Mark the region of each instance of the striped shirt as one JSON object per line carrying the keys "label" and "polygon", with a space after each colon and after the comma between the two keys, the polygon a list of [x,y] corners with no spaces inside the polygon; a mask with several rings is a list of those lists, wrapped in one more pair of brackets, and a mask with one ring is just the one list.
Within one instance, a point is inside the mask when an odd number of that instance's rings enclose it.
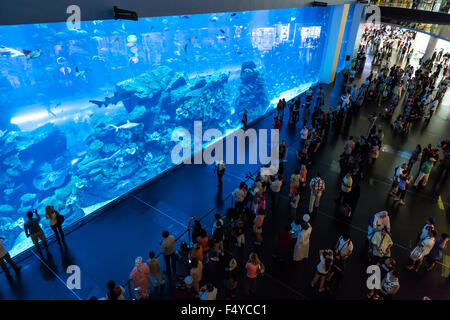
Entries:
{"label": "striped shirt", "polygon": [[314,178],[313,178],[310,183],[310,186],[312,190],[317,192],[321,192],[325,190],[325,184],[324,180],[318,177]]}

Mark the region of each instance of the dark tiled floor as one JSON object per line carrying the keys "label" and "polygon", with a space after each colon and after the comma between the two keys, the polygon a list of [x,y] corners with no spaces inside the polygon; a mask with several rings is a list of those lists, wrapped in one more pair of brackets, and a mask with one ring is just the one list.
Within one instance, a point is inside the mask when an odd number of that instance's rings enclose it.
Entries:
{"label": "dark tiled floor", "polygon": [[[334,200],[338,191],[339,166],[337,160],[348,135],[358,136],[366,132],[368,115],[378,108],[373,105],[367,105],[339,132],[331,131],[327,141],[320,149],[315,163],[309,170],[309,179],[319,170],[327,182],[327,189],[322,198],[320,210],[312,216],[311,223],[313,228],[309,260],[299,263],[290,262],[282,263],[274,262],[272,258],[276,232],[286,224],[289,212],[287,196],[282,198],[277,212],[268,214],[264,227],[264,245],[260,248],[254,248],[252,235],[248,234],[245,252],[238,252],[232,246],[227,253],[235,255],[241,268],[251,250],[258,252],[267,269],[266,275],[258,281],[257,299],[364,299],[366,293],[365,282],[365,242],[368,218],[374,213],[385,209],[390,212],[394,243],[393,255],[399,262],[401,288],[396,299],[419,299],[426,294],[434,299],[449,299],[448,267],[439,264],[431,273],[416,275],[402,271],[418,230],[423,226],[425,218],[432,215],[436,218],[439,232],[450,232],[450,222],[444,211],[439,209],[437,200],[440,195],[446,208],[450,207],[449,182],[436,186],[437,177],[436,170],[431,176],[429,185],[421,191],[410,190],[406,197],[407,206],[399,208],[387,195],[390,186],[393,169],[406,160],[417,143],[424,145],[442,140],[449,132],[450,99],[448,93],[429,125],[416,123],[407,139],[391,133],[388,123],[378,122],[385,132],[384,149],[369,175],[361,184],[361,196],[351,221],[344,221],[337,216]],[[146,258],[149,250],[159,252],[160,232],[165,229],[184,240],[188,237],[184,232],[190,217],[195,216],[202,219],[203,226],[208,230],[212,225],[214,212],[224,213],[231,204],[230,194],[248,172],[254,172],[259,168],[255,165],[227,165],[223,190],[219,191],[216,187],[217,182],[210,165],[187,165],[175,169],[157,182],[146,187],[67,235],[68,250],[60,250],[56,243],[50,244],[50,255],[44,254],[43,260],[33,253],[19,263],[23,266],[21,279],[10,282],[1,276],[0,299],[86,299],[93,295],[104,296],[108,279],[113,279],[120,284],[125,283],[134,264],[134,258],[140,255]],[[349,231],[356,248],[337,291],[320,295],[312,291],[309,285],[318,261],[318,250],[333,246],[342,231]],[[289,144],[288,160],[284,175],[286,181],[296,166],[295,152],[299,145],[298,134],[300,124],[296,128],[287,126],[287,113],[280,136]],[[72,264],[79,265],[81,269],[82,289],[69,290],[64,283],[69,275],[65,273],[66,267]],[[219,286],[219,297],[222,297],[220,281],[226,261],[205,265],[203,275]],[[182,296],[172,287],[167,286],[152,294],[154,299],[171,299]],[[328,102],[337,103],[343,78],[339,75],[334,86],[328,89]],[[253,124],[254,128],[270,128],[273,120],[270,116]],[[309,196],[302,197],[300,212],[306,209]],[[242,297],[242,280],[238,290],[238,297]],[[282,192],[286,196],[289,187],[284,185]],[[362,78],[369,72],[365,69]]]}

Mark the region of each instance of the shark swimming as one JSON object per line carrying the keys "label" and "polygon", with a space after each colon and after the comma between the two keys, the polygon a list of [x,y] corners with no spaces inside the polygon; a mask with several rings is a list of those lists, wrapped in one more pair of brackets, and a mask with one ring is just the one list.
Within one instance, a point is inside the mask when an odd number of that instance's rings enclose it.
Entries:
{"label": "shark swimming", "polygon": [[89,102],[90,102],[97,105],[100,109],[103,106],[107,107],[111,104],[115,105],[119,102],[127,98],[129,96],[127,95],[119,95],[117,91],[115,91],[113,96],[111,97],[105,97],[103,101],[99,100],[89,100]]}
{"label": "shark swimming", "polygon": [[115,128],[116,132],[120,129],[129,129],[140,125],[139,123],[129,122],[131,121],[127,120],[127,123],[118,127],[114,125],[110,124],[106,127],[111,127]]}
{"label": "shark swimming", "polygon": [[84,164],[80,165],[82,166],[82,169],[89,169],[94,166],[94,167],[98,167],[103,165],[101,164],[111,160],[112,160],[119,156],[121,152],[121,150],[117,150],[115,153],[108,157],[101,159],[97,159],[89,162],[89,163]]}

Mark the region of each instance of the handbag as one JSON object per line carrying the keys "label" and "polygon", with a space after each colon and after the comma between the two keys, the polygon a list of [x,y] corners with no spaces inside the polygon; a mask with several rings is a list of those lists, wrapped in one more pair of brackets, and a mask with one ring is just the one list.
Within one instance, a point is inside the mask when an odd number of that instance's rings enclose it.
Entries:
{"label": "handbag", "polygon": [[349,218],[351,215],[351,210],[350,206],[349,206],[346,204],[342,205],[341,205],[339,209],[341,215],[347,218]]}
{"label": "handbag", "polygon": [[62,215],[57,211],[55,209],[54,213],[55,212],[57,220],[57,222],[61,224],[63,223],[65,219],[63,215]]}

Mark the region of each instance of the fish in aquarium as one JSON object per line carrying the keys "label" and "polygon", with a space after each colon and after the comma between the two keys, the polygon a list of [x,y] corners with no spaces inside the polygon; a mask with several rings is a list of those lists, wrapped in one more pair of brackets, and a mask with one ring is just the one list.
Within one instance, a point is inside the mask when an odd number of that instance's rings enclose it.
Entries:
{"label": "fish in aquarium", "polygon": [[80,77],[84,79],[86,78],[86,76],[87,70],[79,70],[78,67],[76,67],[75,72],[76,77]]}
{"label": "fish in aquarium", "polygon": [[103,101],[95,100],[89,100],[89,102],[94,104],[98,106],[100,108],[104,106],[105,107],[107,107],[112,104],[115,105],[124,99],[125,99],[125,96],[122,96],[117,93],[117,91],[115,91],[113,96],[111,97],[105,97]]}
{"label": "fish in aquarium", "polygon": [[[65,23],[11,26],[0,26],[0,70],[3,76],[0,80],[0,105],[8,106],[0,117],[0,227],[12,256],[32,246],[31,241],[24,236],[22,226],[25,213],[34,207],[40,211],[51,204],[65,217],[66,225],[73,223],[173,166],[171,160],[172,134],[178,126],[192,131],[194,121],[202,120],[204,129],[217,128],[223,132],[240,127],[243,110],[247,109],[249,123],[274,108],[279,99],[292,99],[318,81],[318,72],[327,38],[327,25],[331,9],[327,7],[305,7],[301,8],[144,18],[134,21],[97,20],[83,22],[83,31],[67,30]],[[43,223],[44,232],[51,233],[50,227]],[[25,52],[20,48],[37,49]],[[308,46],[313,37],[314,46]]]}
{"label": "fish in aquarium", "polygon": [[120,126],[116,126],[111,124],[107,125],[113,127],[116,131],[116,132],[120,130],[121,129],[129,129],[141,125],[138,123],[134,123],[127,120],[128,121],[124,124]]}

